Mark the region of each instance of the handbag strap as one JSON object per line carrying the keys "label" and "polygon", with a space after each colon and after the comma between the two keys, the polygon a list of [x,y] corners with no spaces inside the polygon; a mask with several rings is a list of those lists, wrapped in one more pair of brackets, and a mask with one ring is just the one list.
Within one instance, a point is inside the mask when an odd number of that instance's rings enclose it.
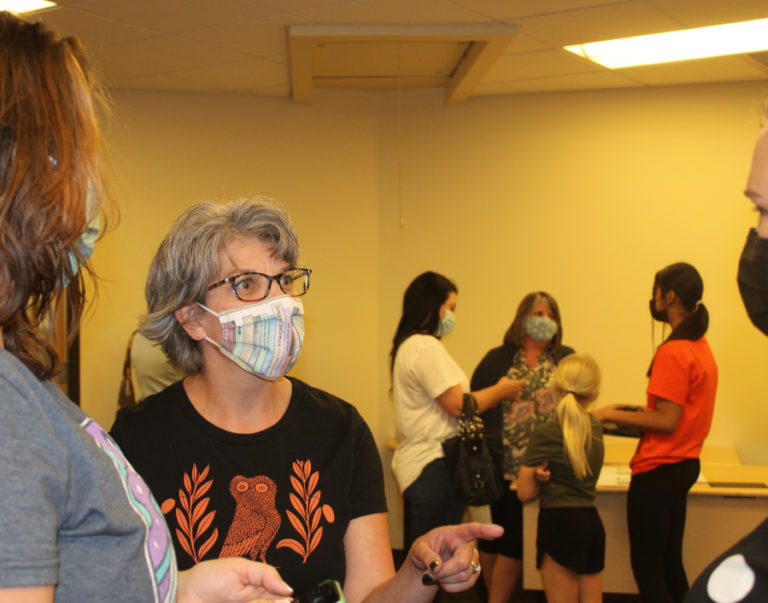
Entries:
{"label": "handbag strap", "polygon": [[481,439],[484,435],[484,424],[482,419],[479,414],[479,410],[477,401],[473,394],[466,392],[463,396],[462,412],[458,424],[458,434],[464,439]]}
{"label": "handbag strap", "polygon": [[123,368],[123,374],[118,395],[118,408],[135,405],[136,401],[132,378],[131,348],[137,331],[135,329],[130,336],[126,350]]}

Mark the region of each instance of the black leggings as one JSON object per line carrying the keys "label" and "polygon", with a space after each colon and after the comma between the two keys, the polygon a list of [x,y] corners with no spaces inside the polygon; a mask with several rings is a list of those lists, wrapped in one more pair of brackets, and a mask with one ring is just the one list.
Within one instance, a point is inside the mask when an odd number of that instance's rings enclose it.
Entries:
{"label": "black leggings", "polygon": [[638,587],[641,601],[645,603],[680,603],[689,589],[688,582],[683,565],[682,550],[688,491],[697,479],[700,467],[699,459],[689,459],[677,463],[664,465],[632,477],[627,498],[627,512],[632,570]]}

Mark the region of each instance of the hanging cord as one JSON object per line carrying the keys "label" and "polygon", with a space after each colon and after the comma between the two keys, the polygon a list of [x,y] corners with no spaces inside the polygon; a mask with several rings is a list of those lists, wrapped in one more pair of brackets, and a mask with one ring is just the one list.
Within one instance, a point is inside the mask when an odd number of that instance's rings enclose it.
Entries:
{"label": "hanging cord", "polygon": [[397,109],[396,122],[397,120],[396,135],[397,139],[396,144],[396,190],[399,219],[399,226],[401,230],[405,228],[405,220],[403,212],[402,189],[401,139],[402,135],[401,79],[401,50],[402,44],[398,41],[397,48],[397,78],[396,76],[397,88],[396,92],[397,98]]}

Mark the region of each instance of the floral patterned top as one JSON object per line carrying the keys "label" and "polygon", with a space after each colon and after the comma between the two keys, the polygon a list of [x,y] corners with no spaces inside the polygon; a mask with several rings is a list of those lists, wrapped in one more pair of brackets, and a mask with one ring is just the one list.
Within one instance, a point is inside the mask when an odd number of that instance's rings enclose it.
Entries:
{"label": "floral patterned top", "polygon": [[552,393],[548,387],[550,378],[556,366],[556,362],[550,353],[545,350],[539,355],[535,367],[531,368],[526,359],[524,350],[520,349],[515,355],[513,363],[506,373],[509,378],[525,381],[517,400],[503,399],[500,404],[503,417],[502,433],[504,448],[504,478],[512,481],[516,479],[522,457],[528,445],[531,434],[538,424],[548,421],[553,415],[556,404]]}

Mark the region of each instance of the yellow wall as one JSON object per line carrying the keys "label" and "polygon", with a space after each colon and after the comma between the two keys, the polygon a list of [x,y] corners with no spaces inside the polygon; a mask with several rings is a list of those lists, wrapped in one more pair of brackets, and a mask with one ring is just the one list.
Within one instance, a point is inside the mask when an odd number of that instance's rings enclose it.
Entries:
{"label": "yellow wall", "polygon": [[196,200],[265,193],[286,203],[300,232],[303,263],[313,268],[312,292],[306,298],[307,346],[293,374],[356,403],[382,448],[390,500],[393,544],[399,544],[399,509],[383,443],[393,432],[386,358],[406,284],[427,268],[444,273],[459,284],[457,327],[444,343],[469,375],[488,348],[498,345],[521,297],[535,288],[550,291],[561,305],[566,344],[595,355],[605,372],[601,402],[643,403],[646,370],[652,353],[648,300],[655,270],[679,260],[692,262],[702,273],[711,318],[709,339],[720,367],[720,386],[710,443],[735,445],[744,462],[768,464],[768,442],[762,368],[768,355],[768,340],[749,324],[734,281],[739,253],[755,217],[742,194],[753,143],[759,130],[759,108],[768,91],[766,84],[747,83],[541,95],[477,98],[459,106],[444,106],[440,91],[393,93],[319,92],[312,107],[296,106],[287,101],[232,95],[115,93],[116,114],[107,134],[115,172],[113,192],[122,213],[121,224],[98,244],[92,260],[103,279],[98,300],[82,331],[83,407],[105,426],[111,425],[125,343],[143,306],[143,281],[154,250],[176,214]]}

